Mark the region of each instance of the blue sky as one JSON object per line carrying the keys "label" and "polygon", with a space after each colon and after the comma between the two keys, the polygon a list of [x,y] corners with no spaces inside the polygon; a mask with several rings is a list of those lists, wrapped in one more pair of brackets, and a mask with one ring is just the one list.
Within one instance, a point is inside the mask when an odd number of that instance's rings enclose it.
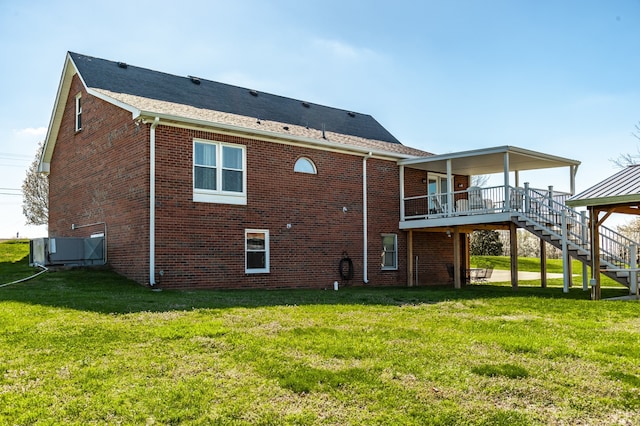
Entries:
{"label": "blue sky", "polygon": [[[267,1],[155,1],[150,4],[126,1],[0,1],[0,169],[0,237],[45,235],[45,228],[25,227],[18,190],[38,142],[45,137],[67,50],[179,75],[192,75],[372,115],[403,143],[437,154],[503,145],[513,145],[582,161],[577,177],[577,191],[585,189],[617,171],[610,159],[638,150],[639,142],[631,134],[640,119],[640,0],[581,1],[454,1],[348,1],[321,0]],[[537,188],[554,184],[558,189],[568,189],[567,170],[555,174],[520,176]]]}

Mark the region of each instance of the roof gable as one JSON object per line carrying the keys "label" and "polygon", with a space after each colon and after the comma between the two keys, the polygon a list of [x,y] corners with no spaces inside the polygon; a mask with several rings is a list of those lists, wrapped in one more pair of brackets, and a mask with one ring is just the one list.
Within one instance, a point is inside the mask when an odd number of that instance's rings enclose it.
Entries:
{"label": "roof gable", "polygon": [[111,92],[185,105],[205,110],[219,111],[258,119],[290,124],[318,130],[392,143],[401,143],[371,116],[261,92],[208,80],[177,76],[147,69],[70,52],[69,54],[78,72],[87,88],[104,90]]}

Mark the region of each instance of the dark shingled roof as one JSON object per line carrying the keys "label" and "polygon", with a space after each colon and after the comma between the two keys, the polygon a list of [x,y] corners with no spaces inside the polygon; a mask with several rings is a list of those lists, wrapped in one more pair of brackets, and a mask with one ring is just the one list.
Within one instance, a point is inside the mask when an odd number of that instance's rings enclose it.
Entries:
{"label": "dark shingled roof", "polygon": [[266,120],[307,127],[313,129],[337,133],[397,144],[401,143],[371,116],[302,101],[203,79],[197,78],[199,84],[195,84],[190,77],[182,77],[70,52],[69,53],[78,71],[87,87],[107,90],[111,92],[127,94],[209,110],[218,111]]}

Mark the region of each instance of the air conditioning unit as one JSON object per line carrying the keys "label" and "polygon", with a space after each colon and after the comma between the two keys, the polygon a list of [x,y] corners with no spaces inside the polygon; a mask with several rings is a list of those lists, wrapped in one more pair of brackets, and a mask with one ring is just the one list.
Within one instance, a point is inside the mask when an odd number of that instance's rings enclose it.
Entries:
{"label": "air conditioning unit", "polygon": [[106,257],[105,240],[103,235],[100,235],[87,238],[63,237],[34,239],[30,241],[30,255],[29,262],[31,266],[37,264],[45,266],[52,266],[56,265],[67,266],[79,266],[102,265],[106,264]]}

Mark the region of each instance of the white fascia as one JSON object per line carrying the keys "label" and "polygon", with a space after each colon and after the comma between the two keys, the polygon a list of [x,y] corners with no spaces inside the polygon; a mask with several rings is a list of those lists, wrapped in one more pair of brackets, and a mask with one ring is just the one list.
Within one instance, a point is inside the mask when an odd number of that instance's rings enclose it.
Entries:
{"label": "white fascia", "polygon": [[157,116],[161,119],[164,125],[176,127],[193,128],[200,130],[206,128],[224,133],[239,134],[244,134],[251,138],[276,143],[292,145],[300,144],[306,146],[310,145],[320,149],[358,155],[358,156],[369,155],[376,158],[394,161],[416,158],[416,156],[380,150],[373,150],[370,148],[332,142],[328,140],[278,133],[215,122],[188,118],[166,114],[161,114],[148,111],[140,111],[139,115],[134,117],[134,119],[140,118],[146,123],[151,123]]}

